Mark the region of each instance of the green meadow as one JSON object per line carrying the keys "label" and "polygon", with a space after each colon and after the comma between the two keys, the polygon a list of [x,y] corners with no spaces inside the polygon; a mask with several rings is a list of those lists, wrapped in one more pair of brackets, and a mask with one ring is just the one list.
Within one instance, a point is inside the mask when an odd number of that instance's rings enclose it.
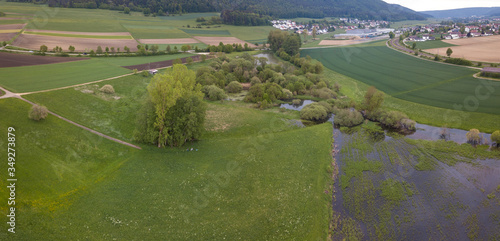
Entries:
{"label": "green meadow", "polygon": [[[18,177],[29,189],[19,192],[18,237],[29,240],[41,237],[55,239],[63,236],[69,239],[133,239],[139,237],[146,239],[167,238],[171,240],[202,239],[231,240],[246,237],[261,240],[289,239],[314,240],[326,238],[329,219],[331,195],[324,192],[329,186],[328,168],[331,161],[330,152],[332,125],[326,124],[301,129],[291,126],[284,120],[298,117],[296,112],[266,112],[231,103],[208,103],[207,132],[200,141],[190,144],[186,147],[160,149],[143,145],[143,150],[136,150],[98,138],[54,117],[35,123],[27,118],[28,105],[16,99],[0,100],[0,109],[7,115],[0,123],[2,129],[12,126],[17,127],[19,147],[17,151],[24,154],[18,161]],[[96,111],[88,115],[103,115],[107,110],[96,106]],[[91,106],[98,100],[75,97]],[[129,133],[125,125],[115,125],[123,133]],[[5,201],[6,189],[2,189],[1,201]],[[122,114],[116,111],[111,114],[115,119]],[[193,148],[198,151],[187,152],[184,148]],[[5,155],[5,149],[1,148],[0,153]],[[62,151],[69,148],[74,152]],[[37,174],[40,170],[44,170],[42,175]],[[2,209],[0,213],[4,215],[6,210]],[[116,89],[119,94],[124,89]]]}
{"label": "green meadow", "polygon": [[455,45],[444,42],[441,40],[431,40],[433,41],[416,42],[410,42],[406,43],[410,46],[411,46],[415,43],[417,44],[417,49],[421,49],[423,50],[428,49],[439,48],[457,46]]}
{"label": "green meadow", "polygon": [[[308,55],[320,61],[328,68],[334,71],[360,81],[368,85],[373,85],[390,96],[417,103],[441,108],[453,110],[456,105],[463,105],[466,100],[476,96],[476,87],[481,86],[494,88],[500,83],[489,80],[480,81],[471,76],[478,71],[468,68],[442,64],[416,58],[393,50],[386,47],[384,42],[377,43],[324,49],[310,49],[301,51],[302,56]],[[477,112],[491,114],[500,114],[498,106],[500,102],[500,92],[491,92],[486,99],[479,95],[478,103],[471,112]],[[465,105],[470,106],[470,102]]]}

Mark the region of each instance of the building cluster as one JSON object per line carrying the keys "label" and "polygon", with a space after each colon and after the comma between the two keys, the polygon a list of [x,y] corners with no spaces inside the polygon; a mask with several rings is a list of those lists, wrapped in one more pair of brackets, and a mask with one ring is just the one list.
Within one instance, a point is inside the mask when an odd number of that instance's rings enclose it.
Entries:
{"label": "building cluster", "polygon": [[291,30],[295,32],[295,33],[302,34],[303,30],[307,30],[309,35],[311,35],[313,31],[313,29],[316,29],[316,35],[325,34],[329,31],[328,30],[327,28],[320,28],[319,25],[311,25],[313,26],[309,28],[308,29],[306,25],[302,25],[298,24],[294,21],[288,20],[275,20],[271,21],[274,27],[281,30]]}
{"label": "building cluster", "polygon": [[403,28],[395,32],[397,33],[404,32],[413,32],[413,36],[409,37],[409,41],[422,41],[433,40],[437,38],[450,39],[456,39],[473,37],[488,36],[500,34],[500,25],[494,18],[493,21],[478,21],[464,25],[453,24],[453,25],[430,24],[425,26],[420,26]]}
{"label": "building cluster", "polygon": [[300,34],[307,30],[309,35],[313,34],[312,33],[313,29],[316,29],[316,33],[317,35],[329,33],[329,29],[342,29],[347,31],[351,30],[362,29],[374,29],[378,28],[382,26],[385,27],[390,25],[387,21],[371,20],[362,20],[347,18],[339,18],[341,24],[337,25],[333,25],[327,26],[316,24],[308,25],[298,24],[294,21],[288,20],[275,20],[271,21],[273,27],[281,30],[288,31],[293,31]]}

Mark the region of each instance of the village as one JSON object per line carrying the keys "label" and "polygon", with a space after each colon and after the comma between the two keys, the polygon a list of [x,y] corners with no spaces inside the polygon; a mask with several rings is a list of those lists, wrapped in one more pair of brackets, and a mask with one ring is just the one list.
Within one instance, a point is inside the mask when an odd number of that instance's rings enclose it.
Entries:
{"label": "village", "polygon": [[467,23],[443,22],[440,24],[430,24],[423,26],[418,26],[399,29],[396,33],[400,33],[407,32],[411,33],[409,39],[411,41],[421,42],[426,41],[440,39],[445,39],[447,40],[476,37],[498,35],[500,32],[500,19],[496,18],[492,19],[478,19]]}
{"label": "village", "polygon": [[275,28],[286,31],[294,31],[295,33],[302,34],[306,29],[308,34],[308,35],[312,35],[313,29],[316,29],[316,34],[319,35],[334,31],[338,29],[342,29],[347,31],[351,30],[362,29],[375,29],[381,27],[388,27],[390,26],[389,22],[380,20],[362,20],[347,18],[340,18],[334,22],[338,24],[321,24],[313,22],[305,23],[300,23],[295,21],[289,20],[276,20],[270,21]]}

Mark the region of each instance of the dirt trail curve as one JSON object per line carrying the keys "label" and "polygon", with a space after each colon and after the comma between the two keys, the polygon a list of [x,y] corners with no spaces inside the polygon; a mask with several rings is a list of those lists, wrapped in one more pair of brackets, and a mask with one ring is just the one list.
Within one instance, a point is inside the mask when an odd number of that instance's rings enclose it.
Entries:
{"label": "dirt trail curve", "polygon": [[[88,131],[102,137],[115,142],[134,148],[139,149],[143,149],[140,147],[132,144],[112,137],[106,135],[89,128],[65,118],[51,111],[49,111],[49,113],[69,123]],[[2,96],[0,96],[0,99],[11,98],[17,98],[26,102],[32,105],[36,105],[34,103],[21,97],[21,96],[15,93],[13,93],[1,87],[0,86],[0,90],[6,94]]]}

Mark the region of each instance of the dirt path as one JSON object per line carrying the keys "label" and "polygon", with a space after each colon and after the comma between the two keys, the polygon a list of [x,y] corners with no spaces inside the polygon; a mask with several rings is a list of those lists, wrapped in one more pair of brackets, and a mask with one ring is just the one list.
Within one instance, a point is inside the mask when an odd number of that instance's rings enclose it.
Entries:
{"label": "dirt path", "polygon": [[109,78],[85,83],[68,86],[56,88],[52,89],[44,90],[29,92],[21,93],[17,93],[19,96],[32,94],[39,93],[48,92],[52,91],[65,89],[82,86],[92,84],[101,82],[114,79],[123,77],[135,74],[133,73],[128,73],[130,74],[126,74]]}
{"label": "dirt path", "polygon": [[[115,138],[111,137],[99,132],[72,121],[57,114],[51,111],[48,112],[62,120],[81,128],[97,135],[107,139],[127,146],[138,149],[143,149],[140,147],[132,144]],[[0,99],[11,98],[17,98],[28,103],[32,105],[36,105],[34,103],[30,101],[23,98],[18,94],[13,93],[1,87],[0,86],[0,90],[6,94],[2,96],[0,96]]]}

